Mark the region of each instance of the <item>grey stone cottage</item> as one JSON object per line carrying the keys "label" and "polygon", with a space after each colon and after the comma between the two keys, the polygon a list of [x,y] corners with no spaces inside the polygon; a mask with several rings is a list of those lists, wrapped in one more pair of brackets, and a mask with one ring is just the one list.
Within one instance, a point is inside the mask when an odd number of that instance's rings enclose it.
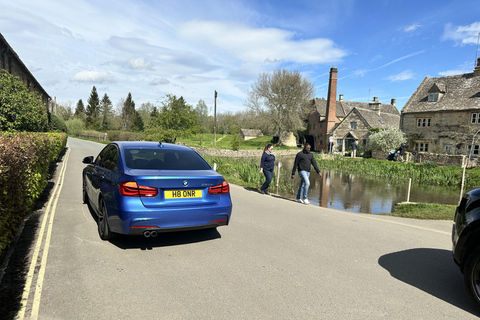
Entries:
{"label": "grey stone cottage", "polygon": [[454,154],[469,154],[471,149],[472,155],[479,155],[478,134],[480,130],[480,57],[477,61],[477,65],[472,73],[432,78],[428,77],[424,79],[405,105],[401,111],[401,130],[408,136],[410,149],[418,152]]}

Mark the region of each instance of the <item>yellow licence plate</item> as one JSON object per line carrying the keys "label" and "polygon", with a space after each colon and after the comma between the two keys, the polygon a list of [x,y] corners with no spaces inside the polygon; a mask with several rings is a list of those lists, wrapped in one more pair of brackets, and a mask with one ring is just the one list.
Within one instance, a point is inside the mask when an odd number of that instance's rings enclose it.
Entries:
{"label": "yellow licence plate", "polygon": [[165,199],[174,199],[193,198],[201,198],[202,196],[202,190],[169,190],[165,191]]}

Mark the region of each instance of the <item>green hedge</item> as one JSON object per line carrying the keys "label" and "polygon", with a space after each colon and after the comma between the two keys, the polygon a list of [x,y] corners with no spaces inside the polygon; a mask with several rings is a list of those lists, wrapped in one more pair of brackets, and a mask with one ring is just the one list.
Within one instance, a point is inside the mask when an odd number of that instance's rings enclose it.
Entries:
{"label": "green hedge", "polygon": [[65,133],[15,133],[0,132],[0,258],[12,240],[20,224],[20,222],[30,210],[32,205],[38,198],[46,186],[50,164],[55,162],[66,146],[67,136]]}

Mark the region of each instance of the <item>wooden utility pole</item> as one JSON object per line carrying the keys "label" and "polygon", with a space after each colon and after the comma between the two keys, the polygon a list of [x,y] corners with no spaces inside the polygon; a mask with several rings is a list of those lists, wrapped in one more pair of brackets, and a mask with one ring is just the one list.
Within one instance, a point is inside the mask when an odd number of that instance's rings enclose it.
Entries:
{"label": "wooden utility pole", "polygon": [[215,97],[214,102],[214,149],[216,146],[216,122],[217,124],[216,119],[216,102],[217,96],[217,92],[215,89],[214,99]]}

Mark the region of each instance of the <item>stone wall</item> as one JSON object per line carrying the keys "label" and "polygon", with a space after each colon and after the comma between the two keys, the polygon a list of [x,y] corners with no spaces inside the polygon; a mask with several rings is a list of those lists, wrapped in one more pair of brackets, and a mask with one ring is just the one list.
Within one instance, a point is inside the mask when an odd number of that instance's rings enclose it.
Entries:
{"label": "stone wall", "polygon": [[[200,154],[205,155],[219,157],[243,158],[250,157],[256,157],[260,159],[264,150],[240,150],[232,151],[234,150],[216,149],[201,148],[191,147]],[[296,149],[284,150],[278,149],[274,151],[275,156],[279,156],[294,155],[300,151],[300,149]]]}

